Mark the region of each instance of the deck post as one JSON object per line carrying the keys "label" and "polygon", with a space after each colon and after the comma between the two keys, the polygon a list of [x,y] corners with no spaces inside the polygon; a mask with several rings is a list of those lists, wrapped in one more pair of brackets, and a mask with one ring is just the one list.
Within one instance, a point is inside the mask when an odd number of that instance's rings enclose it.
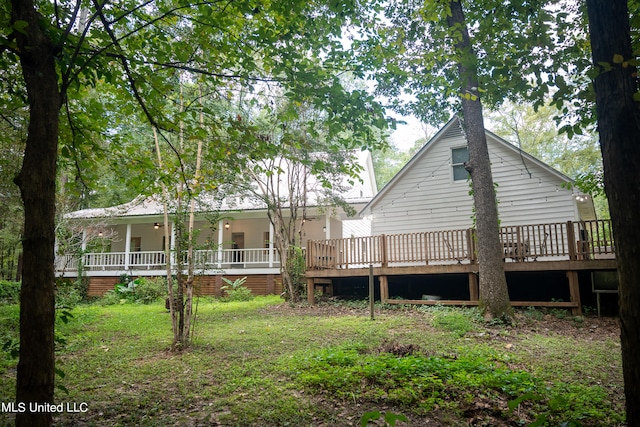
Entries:
{"label": "deck post", "polygon": [[382,267],[386,267],[388,266],[387,253],[386,241],[386,237],[384,234],[380,235],[380,245],[381,263]]}
{"label": "deck post", "polygon": [[570,260],[577,260],[577,243],[573,225],[573,221],[567,221],[567,238],[568,242],[569,256]]}
{"label": "deck post", "polygon": [[379,279],[380,293],[381,303],[386,303],[389,297],[388,286],[388,277],[386,276],[380,276]]}
{"label": "deck post", "polygon": [[475,272],[471,272],[469,273],[468,274],[468,279],[469,289],[470,301],[479,301],[479,290],[478,277]]}
{"label": "deck post", "polygon": [[312,306],[315,304],[315,294],[314,296],[315,288],[314,279],[312,278],[307,278],[307,294],[308,304]]}
{"label": "deck post", "polygon": [[470,228],[466,230],[467,245],[468,251],[468,257],[470,261],[472,264],[476,262],[475,238],[475,230],[474,228]]}
{"label": "deck post", "polygon": [[425,264],[428,265],[429,263],[429,233],[427,232],[423,232],[422,234],[424,237],[424,248],[425,260]]}
{"label": "deck post", "polygon": [[374,310],[375,298],[374,283],[373,266],[371,263],[369,266],[369,278],[368,289],[369,297],[370,319],[374,321]]}
{"label": "deck post", "polygon": [[522,227],[520,226],[516,226],[516,259],[521,262],[525,260],[525,256],[524,245],[522,238],[522,232],[521,234]]}
{"label": "deck post", "polygon": [[577,303],[577,307],[572,307],[572,313],[574,316],[578,316],[582,314],[580,297],[579,286],[579,279],[577,271],[567,271],[567,277],[569,282],[570,298],[571,302]]}

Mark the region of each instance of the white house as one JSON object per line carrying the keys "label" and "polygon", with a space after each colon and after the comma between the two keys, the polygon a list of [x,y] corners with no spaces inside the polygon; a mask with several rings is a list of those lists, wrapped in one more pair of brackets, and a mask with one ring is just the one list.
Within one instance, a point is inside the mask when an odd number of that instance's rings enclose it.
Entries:
{"label": "white house", "polygon": [[[367,278],[371,273],[379,279],[381,300],[392,303],[431,304],[441,297],[451,304],[478,304],[479,295],[477,246],[475,242],[473,201],[469,177],[464,164],[468,160],[467,143],[459,118],[453,118],[377,193],[359,214],[371,222],[371,237],[310,241],[307,246],[307,282],[309,300],[312,304],[315,284],[340,283],[347,278]],[[488,148],[501,225],[500,234],[507,275],[519,275],[510,290],[513,305],[539,305],[571,308],[575,314],[580,312],[580,295],[579,274],[615,269],[615,246],[609,220],[597,220],[591,197],[571,187],[571,179],[492,133],[486,132]],[[533,286],[525,286],[524,274],[545,274],[544,285],[552,286],[547,289],[538,282]],[[544,301],[544,298],[560,298],[568,301]],[[558,286],[563,279],[569,286]]]}
{"label": "white house", "polygon": [[[169,243],[163,225],[163,205],[159,197],[139,197],[129,203],[107,208],[87,209],[69,213],[64,217],[82,230],[80,260],[77,253],[58,253],[56,264],[57,275],[67,277],[77,277],[80,264],[85,275],[89,277],[89,295],[100,295],[112,288],[121,275],[140,276],[165,276],[165,246],[174,247],[174,225],[169,225]],[[195,227],[199,232],[197,237],[196,266],[199,277],[200,293],[215,294],[220,292],[221,276],[232,278],[248,276],[246,285],[258,294],[278,293],[280,289],[279,277],[280,269],[279,258],[273,244],[273,227],[267,217],[267,204],[248,194],[238,194],[219,199],[210,194],[199,199]],[[325,207],[319,191],[309,187],[301,233],[302,246],[310,239],[340,238],[369,232],[368,221],[347,216],[343,209]],[[347,186],[343,181],[341,197],[358,212],[377,192],[370,153],[358,154],[358,161],[362,168],[359,181]],[[212,224],[211,217],[214,211],[218,219]]]}
{"label": "white house", "polygon": [[[468,160],[467,144],[460,120],[454,117],[430,140],[419,151],[365,207],[360,215],[371,220],[373,235],[461,229],[472,227],[473,205],[470,182],[463,163]],[[499,217],[502,226],[553,223],[596,219],[591,197],[571,188],[571,179],[487,130],[487,142],[498,203]]]}

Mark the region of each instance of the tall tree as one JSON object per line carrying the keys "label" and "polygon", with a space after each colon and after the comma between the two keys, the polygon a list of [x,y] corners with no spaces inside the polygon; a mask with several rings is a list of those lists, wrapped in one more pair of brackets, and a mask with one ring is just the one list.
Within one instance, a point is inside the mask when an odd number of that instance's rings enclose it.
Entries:
{"label": "tall tree", "polygon": [[[488,1],[477,7],[475,3],[464,11],[462,1],[433,0],[422,2],[398,0],[387,3],[385,9],[386,20],[377,21],[376,32],[378,36],[353,43],[355,48],[363,53],[366,65],[370,66],[377,83],[377,92],[392,99],[390,106],[402,113],[412,113],[430,124],[439,125],[453,114],[463,113],[463,124],[468,143],[470,160],[468,164],[473,185],[474,202],[477,213],[481,298],[487,317],[509,317],[510,308],[498,235],[497,211],[486,144],[480,98],[490,106],[510,94],[531,91],[528,74],[542,64],[536,52],[526,52],[534,43],[526,37],[536,33],[550,14],[535,11],[538,4],[523,6],[514,2]],[[538,36],[543,47],[548,43],[544,29]],[[523,51],[527,60],[521,60],[508,52]],[[500,13],[486,13],[486,9],[501,8]]]}
{"label": "tall tree", "polygon": [[[73,117],[72,100],[76,90],[101,79],[121,89],[121,114],[136,114],[135,105],[149,123],[163,133],[176,132],[162,112],[166,92],[171,90],[175,70],[180,69],[206,77],[223,92],[231,81],[254,87],[261,82],[276,82],[287,88],[286,95],[295,100],[309,100],[318,110],[329,111],[333,126],[348,124],[358,130],[356,141],[366,146],[366,124],[381,124],[381,111],[370,97],[360,97],[346,109],[335,102],[345,91],[329,71],[349,67],[350,59],[339,42],[343,25],[367,13],[360,3],[311,2],[296,0],[257,5],[253,1],[157,2],[151,0],[143,3],[131,0],[103,2],[58,1],[13,0],[1,10],[4,37],[0,38],[0,52],[7,67],[19,68],[22,80],[2,80],[3,89],[22,82],[29,111],[29,126],[21,172],[16,177],[24,205],[25,221],[23,245],[25,268],[21,293],[20,354],[17,376],[17,400],[23,402],[52,402],[54,391],[54,233],[56,174],[61,106],[66,105],[65,117]],[[51,425],[51,412],[24,412],[16,415],[17,425]],[[220,152],[235,154],[235,149]]]}
{"label": "tall tree", "polygon": [[477,56],[472,45],[462,7],[462,0],[452,0],[449,5],[450,13],[447,19],[448,26],[454,35],[456,56],[461,88],[463,123],[467,141],[469,160],[465,167],[471,176],[476,219],[479,277],[479,302],[481,310],[487,319],[497,318],[509,321],[512,315],[505,274],[503,256],[499,233],[498,213],[487,143],[479,89],[477,65]]}
{"label": "tall tree", "polygon": [[[261,125],[257,126],[258,137],[270,140],[274,146],[270,155],[254,159],[247,173],[246,191],[267,206],[268,214],[275,233],[273,243],[280,257],[282,282],[288,297],[292,301],[299,301],[302,284],[298,272],[301,255],[301,233],[307,219],[307,208],[311,206],[329,209],[341,206],[350,213],[348,205],[340,197],[348,180],[355,180],[360,169],[353,150],[344,146],[339,150],[335,140],[341,138],[350,139],[350,132],[342,128],[331,129],[325,115],[307,105],[286,103],[275,108],[269,108],[262,111]],[[372,138],[368,144],[382,146],[381,140]]]}
{"label": "tall tree", "polygon": [[632,48],[628,0],[587,0],[593,66],[599,71],[593,83],[596,95],[597,121],[604,166],[604,183],[610,206],[613,230],[615,235],[619,283],[619,309],[621,332],[621,341],[626,402],[627,422],[629,426],[640,426],[640,308],[638,304],[640,297],[640,230],[637,224],[637,216],[640,211],[640,195],[637,190],[640,179],[640,83],[637,73],[637,55],[639,51]]}
{"label": "tall tree", "polygon": [[[56,166],[58,143],[59,115],[63,97],[59,87],[55,56],[59,53],[59,47],[50,39],[50,35],[40,25],[40,15],[32,1],[12,0],[11,23],[14,29],[15,51],[19,54],[19,58],[29,103],[29,124],[22,169],[14,180],[20,189],[25,211],[25,220],[23,241],[25,270],[22,278],[20,322],[20,348],[16,394],[17,402],[52,402],[54,391],[54,323],[55,319],[54,294],[55,199],[56,189]],[[51,414],[45,411],[31,413],[25,412],[16,415],[16,426],[36,426],[51,424]]]}

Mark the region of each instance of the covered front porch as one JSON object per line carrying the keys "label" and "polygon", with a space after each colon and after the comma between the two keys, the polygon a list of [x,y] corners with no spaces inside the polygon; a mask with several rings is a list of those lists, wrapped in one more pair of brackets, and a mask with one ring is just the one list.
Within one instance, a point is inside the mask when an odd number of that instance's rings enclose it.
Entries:
{"label": "covered front porch", "polygon": [[[108,216],[101,210],[76,213],[72,223],[74,235],[67,241],[59,241],[55,263],[57,277],[74,278],[80,276],[88,277],[90,296],[99,296],[112,289],[121,276],[142,277],[166,276],[166,263],[170,260],[174,273],[177,264],[176,237],[176,224],[170,223],[165,227],[162,214],[158,212],[147,213],[155,207],[146,205],[138,210],[129,207],[113,212]],[[195,225],[194,269],[203,293],[218,295],[223,284],[221,276],[229,279],[247,277],[247,285],[257,296],[281,291],[280,278],[280,256],[274,244],[275,233],[264,209],[248,209],[243,211],[229,211],[218,213],[214,219],[202,214],[197,215]],[[328,213],[315,208],[308,208],[304,218],[298,220],[302,222],[299,237],[304,246],[309,239],[340,237],[361,224],[350,224],[339,211]],[[185,270],[187,265],[186,255],[182,252],[182,260]]]}

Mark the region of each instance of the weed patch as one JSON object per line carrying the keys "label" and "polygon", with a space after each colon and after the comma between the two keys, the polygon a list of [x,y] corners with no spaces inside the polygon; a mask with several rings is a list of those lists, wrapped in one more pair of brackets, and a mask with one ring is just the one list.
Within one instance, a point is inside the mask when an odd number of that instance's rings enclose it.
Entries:
{"label": "weed patch", "polygon": [[[290,373],[297,383],[314,392],[321,392],[342,400],[352,400],[359,403],[372,402],[384,406],[395,406],[423,414],[444,407],[459,413],[469,412],[468,407],[480,401],[502,402],[502,406],[490,407],[495,416],[510,422],[525,422],[537,418],[552,421],[575,421],[585,425],[598,425],[603,419],[615,424],[623,421],[621,416],[610,408],[606,392],[599,386],[568,386],[563,383],[548,384],[528,372],[512,370],[500,366],[498,354],[474,354],[459,357],[411,355],[401,356],[389,353],[373,354],[363,352],[361,347],[331,347],[298,358],[297,369]],[[520,397],[536,396],[540,399],[530,399],[526,415],[510,412],[506,402],[515,401],[519,405],[526,400]]]}
{"label": "weed patch", "polygon": [[[171,352],[171,320],[161,301],[148,304],[125,303],[106,306],[81,304],[69,310],[66,324],[60,316],[55,326],[58,342],[57,365],[66,375],[58,381],[69,393],[56,390],[56,402],[87,402],[88,413],[55,415],[56,426],[94,425],[151,426],[193,425],[282,426],[359,425],[362,419],[370,424],[406,426],[526,425],[537,420],[550,426],[577,421],[584,427],[621,427],[625,419],[617,324],[588,316],[581,322],[544,315],[508,328],[483,323],[474,310],[445,307],[387,309],[378,305],[375,322],[369,319],[368,306],[334,301],[313,307],[287,304],[275,296],[224,302],[213,298],[200,298],[193,346],[179,353]],[[0,350],[0,395],[8,402],[14,397],[16,358],[11,356],[8,350]],[[18,306],[0,305],[0,337],[5,343],[18,342]],[[11,414],[0,413],[0,425],[12,424]],[[395,417],[401,413],[408,421]]]}

